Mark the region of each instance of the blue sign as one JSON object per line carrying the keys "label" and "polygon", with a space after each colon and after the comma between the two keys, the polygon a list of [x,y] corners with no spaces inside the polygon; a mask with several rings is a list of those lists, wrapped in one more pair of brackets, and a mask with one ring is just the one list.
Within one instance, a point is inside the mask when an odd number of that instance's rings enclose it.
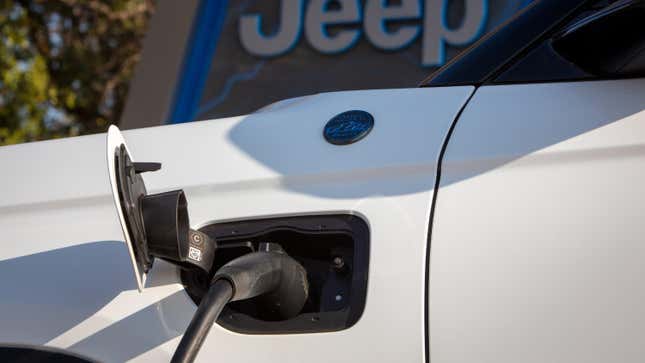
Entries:
{"label": "blue sign", "polygon": [[346,145],[354,143],[362,139],[369,134],[374,125],[374,119],[372,115],[367,112],[359,110],[354,110],[341,113],[332,118],[325,126],[323,133],[326,140],[331,143],[337,145]]}

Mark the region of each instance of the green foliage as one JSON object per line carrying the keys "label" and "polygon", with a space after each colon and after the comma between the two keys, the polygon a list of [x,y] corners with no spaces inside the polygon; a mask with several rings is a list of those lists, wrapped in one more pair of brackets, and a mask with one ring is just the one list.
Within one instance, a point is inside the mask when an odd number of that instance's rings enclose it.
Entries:
{"label": "green foliage", "polygon": [[140,58],[141,44],[147,21],[154,8],[152,0],[22,0],[16,1],[0,0],[0,145],[93,133],[104,131],[110,123],[117,123],[122,111],[129,83],[134,67]]}

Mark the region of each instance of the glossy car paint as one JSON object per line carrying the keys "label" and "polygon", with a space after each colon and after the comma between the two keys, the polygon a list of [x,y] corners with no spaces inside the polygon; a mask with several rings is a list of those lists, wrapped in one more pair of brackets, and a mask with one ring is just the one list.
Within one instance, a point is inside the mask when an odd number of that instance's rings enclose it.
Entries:
{"label": "glossy car paint", "polygon": [[122,147],[125,149],[131,161],[136,162],[128,148],[124,138],[117,126],[112,125],[108,128],[106,142],[106,167],[108,171],[111,192],[115,205],[120,225],[123,232],[123,236],[131,262],[134,276],[137,285],[137,289],[142,293],[147,276],[147,274],[144,267],[139,265],[136,257],[134,243],[131,238],[132,232],[129,228],[124,213],[124,206],[119,196],[118,185],[117,156],[117,152]]}
{"label": "glossy car paint", "polygon": [[[162,161],[163,170],[143,176],[151,192],[181,188],[186,191],[192,227],[215,221],[326,213],[351,213],[364,218],[370,228],[371,239],[367,301],[362,318],[350,329],[333,333],[289,335],[242,335],[214,325],[199,355],[198,361],[273,362],[370,362],[421,362],[425,360],[425,265],[429,214],[439,152],[452,122],[475,88],[469,87],[342,92],[304,97],[275,105],[248,116],[136,130],[123,133],[129,147],[138,161]],[[0,164],[4,173],[0,181],[0,228],[3,237],[0,246],[0,342],[27,343],[65,348],[105,362],[138,361],[168,361],[196,307],[180,285],[177,269],[161,260],[155,263],[142,294],[138,292],[112,198],[105,159],[106,134],[0,148]],[[357,109],[372,113],[376,123],[368,136],[352,145],[338,146],[327,143],[321,133],[327,121],[340,112]]]}
{"label": "glossy car paint", "polygon": [[645,262],[645,79],[482,87],[478,89],[460,117],[446,149],[435,209],[430,251],[429,312],[431,362],[642,362],[645,355],[642,332],[645,328]]}

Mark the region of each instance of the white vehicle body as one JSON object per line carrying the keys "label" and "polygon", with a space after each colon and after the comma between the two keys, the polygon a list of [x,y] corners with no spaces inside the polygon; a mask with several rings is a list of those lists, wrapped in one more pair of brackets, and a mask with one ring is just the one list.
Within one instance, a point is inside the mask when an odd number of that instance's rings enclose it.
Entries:
{"label": "white vehicle body", "polygon": [[[247,116],[127,131],[125,137],[134,158],[163,162],[163,170],[144,176],[152,192],[183,188],[190,203],[191,225],[198,226],[225,221],[343,213],[358,216],[370,226],[369,274],[364,312],[354,326],[334,332],[295,334],[242,334],[214,324],[197,361],[274,362],[639,362],[645,360],[645,289],[645,243],[645,78],[624,79],[340,92],[315,95],[277,104]],[[112,196],[105,160],[105,134],[0,148],[0,232],[0,342],[58,347],[104,362],[168,362],[196,307],[182,285],[178,268],[163,261],[154,264],[143,292],[137,290]],[[353,109],[368,111],[376,122],[369,136],[351,145],[331,145],[321,135],[327,121],[335,115]]]}

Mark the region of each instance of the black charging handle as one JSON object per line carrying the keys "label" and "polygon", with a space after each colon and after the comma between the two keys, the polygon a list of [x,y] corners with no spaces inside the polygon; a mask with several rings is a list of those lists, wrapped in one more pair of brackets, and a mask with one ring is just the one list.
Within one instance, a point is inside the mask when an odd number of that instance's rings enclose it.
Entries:
{"label": "black charging handle", "polygon": [[212,284],[221,278],[230,282],[233,287],[233,294],[230,301],[244,300],[257,297],[259,306],[284,320],[289,319],[300,313],[308,297],[309,287],[306,271],[302,265],[286,254],[280,245],[275,243],[260,243],[259,251],[244,255],[228,263],[220,268],[212,279]]}

